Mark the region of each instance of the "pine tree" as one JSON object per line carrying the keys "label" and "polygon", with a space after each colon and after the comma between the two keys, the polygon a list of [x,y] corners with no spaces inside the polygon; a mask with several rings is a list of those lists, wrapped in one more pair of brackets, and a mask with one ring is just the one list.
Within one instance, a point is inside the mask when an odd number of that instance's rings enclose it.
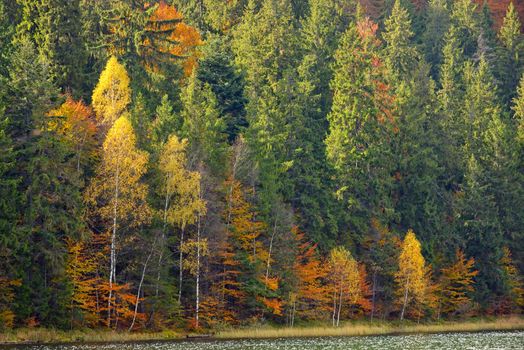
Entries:
{"label": "pine tree", "polygon": [[521,23],[512,1],[510,2],[501,28],[498,35],[500,44],[497,54],[498,58],[498,65],[496,71],[496,75],[499,81],[500,93],[504,106],[508,106],[511,100],[516,96],[518,83],[522,73],[523,67],[522,56],[524,53],[524,41],[521,32]]}
{"label": "pine tree", "polygon": [[390,199],[388,194],[391,183],[391,166],[388,162],[389,140],[393,135],[394,117],[392,107],[392,100],[378,53],[379,42],[375,35],[378,26],[366,18],[352,25],[344,34],[335,55],[334,75],[331,85],[334,94],[332,109],[328,116],[329,126],[329,133],[326,140],[327,154],[339,174],[341,188],[339,193],[346,196],[350,212],[352,228],[357,234],[364,234],[373,215],[388,221],[392,213]]}
{"label": "pine tree", "polygon": [[498,262],[502,256],[502,230],[498,215],[498,210],[485,171],[475,156],[471,155],[468,162],[465,177],[465,182],[456,204],[457,229],[461,237],[465,240],[464,244],[467,255],[475,257],[479,273],[476,278],[475,300],[485,305],[489,297],[489,291],[500,291],[502,287],[501,282],[502,280],[498,266]]}
{"label": "pine tree", "polygon": [[17,27],[16,37],[19,41],[23,37],[30,40],[35,46],[39,54],[43,56],[50,64],[50,75],[54,82],[64,90],[71,88],[78,93],[83,93],[83,70],[87,60],[87,54],[82,44],[83,38],[81,26],[81,22],[77,20],[80,14],[79,0],[17,0],[21,14],[21,20]]}
{"label": "pine tree", "polygon": [[235,69],[234,62],[234,57],[231,51],[230,41],[225,37],[214,36],[208,39],[203,56],[199,61],[198,78],[203,83],[209,85],[217,100],[217,104],[221,117],[225,120],[226,128],[226,132],[230,143],[234,141],[239,133],[247,126],[247,122],[245,118],[245,109],[246,99],[244,96],[244,80],[242,75]]}
{"label": "pine tree", "polygon": [[[343,3],[338,1],[312,0],[310,4],[310,15],[302,21],[301,33],[303,58],[297,70],[298,76],[290,81],[289,86],[298,80],[294,94],[299,104],[289,122],[293,131],[289,135],[286,147],[293,163],[288,172],[290,187],[287,196],[299,214],[300,226],[305,231],[325,248],[329,247],[334,240],[338,226],[336,218],[341,204],[333,199],[334,183],[330,179],[333,174],[333,170],[326,161],[324,140],[328,129],[326,116],[331,107],[331,97],[329,85],[332,75],[333,56],[340,36],[349,23],[349,16],[345,11],[346,7],[352,7],[353,3]],[[325,181],[318,181],[321,177]]]}
{"label": "pine tree", "polygon": [[188,79],[187,84],[184,88],[181,95],[181,99],[183,107],[181,113],[182,124],[181,131],[181,136],[188,139],[190,159],[189,160],[191,167],[198,168],[203,164],[210,169],[216,174],[219,174],[224,161],[225,147],[225,137],[224,133],[225,125],[224,120],[220,118],[218,107],[217,100],[209,85],[202,83],[197,77],[196,71]]}
{"label": "pine tree", "polygon": [[411,42],[414,34],[411,27],[411,20],[408,11],[402,7],[400,0],[395,0],[391,15],[385,20],[385,30],[383,34],[385,45],[383,56],[384,62],[391,84],[395,86],[399,84],[402,79],[408,78],[410,73],[414,71],[416,63],[420,58],[416,49]]}
{"label": "pine tree", "polygon": [[422,35],[422,43],[426,61],[431,65],[431,75],[435,80],[438,75],[439,68],[442,63],[443,57],[442,58],[444,43],[444,39],[449,28],[450,22],[450,14],[446,0],[429,0],[426,11],[426,25],[424,33]]}

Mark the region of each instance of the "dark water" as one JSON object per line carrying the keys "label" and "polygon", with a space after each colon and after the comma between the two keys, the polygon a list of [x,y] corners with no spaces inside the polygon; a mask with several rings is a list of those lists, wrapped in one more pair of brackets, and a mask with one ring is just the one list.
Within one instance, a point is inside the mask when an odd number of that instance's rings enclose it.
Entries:
{"label": "dark water", "polygon": [[524,350],[524,331],[511,332],[461,333],[412,335],[386,336],[346,337],[291,339],[243,340],[180,341],[166,342],[94,344],[52,345],[17,346],[9,349],[48,350],[148,350],[195,350],[199,349],[222,350],[237,349],[256,350],[278,350],[282,349],[297,350],[311,349],[316,350],[338,350],[346,349],[365,350],[370,349],[393,350],[422,349],[420,350],[447,349],[471,350],[476,349],[519,349]]}

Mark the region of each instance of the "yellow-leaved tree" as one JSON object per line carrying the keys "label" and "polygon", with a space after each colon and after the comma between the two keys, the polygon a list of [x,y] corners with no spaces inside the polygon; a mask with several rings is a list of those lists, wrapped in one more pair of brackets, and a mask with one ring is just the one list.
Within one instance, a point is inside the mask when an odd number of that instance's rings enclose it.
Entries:
{"label": "yellow-leaved tree", "polygon": [[110,236],[110,256],[108,310],[108,327],[111,323],[112,308],[114,304],[116,279],[117,234],[120,228],[135,227],[150,220],[150,209],[146,201],[147,191],[147,185],[141,182],[141,178],[145,174],[149,154],[136,148],[136,137],[130,121],[125,117],[119,117],[109,131],[104,142],[101,157],[101,161],[96,171],[96,175],[86,191],[86,199],[92,213],[100,220]]}
{"label": "yellow-leaved tree", "polygon": [[131,100],[130,79],[124,66],[120,64],[115,56],[111,56],[106,65],[93,92],[92,99],[92,106],[95,111],[98,123],[110,126],[120,117],[125,113],[127,107]]}
{"label": "yellow-leaved tree", "polygon": [[415,233],[410,229],[407,233],[402,244],[401,252],[399,258],[399,270],[396,275],[396,281],[398,285],[398,293],[401,300],[402,307],[400,317],[403,320],[408,303],[421,304],[424,302],[427,278],[424,257],[422,256],[420,243],[417,239]]}
{"label": "yellow-leaved tree", "polygon": [[[197,222],[206,211],[206,202],[201,198],[200,183],[200,172],[188,170],[186,152],[187,140],[180,141],[178,137],[172,134],[162,149],[159,164],[159,168],[163,178],[162,192],[165,197],[164,210],[164,224],[170,223],[180,228],[179,271],[179,304],[181,300],[182,283],[184,266],[196,277],[196,315],[195,319],[198,326],[200,269],[200,258],[207,253],[207,242],[200,239],[200,225],[197,225],[197,235],[196,240],[184,243],[184,234],[186,226]],[[188,254],[189,258],[184,264],[184,253]],[[161,242],[166,238],[164,232]],[[162,255],[160,255],[159,264],[161,263]]]}
{"label": "yellow-leaved tree", "polygon": [[340,317],[342,306],[345,303],[352,305],[356,304],[360,298],[360,280],[359,267],[356,260],[352,256],[350,252],[345,248],[341,246],[332,249],[329,256],[329,277],[330,287],[329,289],[333,297],[333,307],[332,320],[333,326],[339,326]]}

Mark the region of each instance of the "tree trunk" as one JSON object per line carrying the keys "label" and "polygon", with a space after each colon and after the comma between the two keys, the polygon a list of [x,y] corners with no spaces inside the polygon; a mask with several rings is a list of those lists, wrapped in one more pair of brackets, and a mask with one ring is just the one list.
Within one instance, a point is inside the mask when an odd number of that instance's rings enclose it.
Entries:
{"label": "tree trunk", "polygon": [[267,285],[269,276],[270,266],[270,262],[273,245],[274,238],[276,233],[276,224],[277,224],[276,220],[275,220],[272,234],[270,240],[270,242],[268,252],[268,256],[266,265],[265,282],[265,287],[267,290]]}
{"label": "tree trunk", "polygon": [[154,246],[156,245],[156,238],[153,243],[149,254],[143,267],[142,273],[137,292],[135,305],[133,318],[130,326],[128,330],[129,331],[131,331],[135,323],[138,309],[139,302],[139,298],[146,272],[148,263],[152,255],[154,250]]}
{"label": "tree trunk", "polygon": [[376,287],[376,269],[374,269],[373,273],[372,284],[373,282],[372,293],[372,306],[370,316],[370,321],[373,322],[374,313],[375,309],[375,305]]}
{"label": "tree trunk", "polygon": [[333,301],[333,306],[332,323],[333,328],[335,325],[335,319],[337,307],[337,299],[336,286],[334,290]]}
{"label": "tree trunk", "polygon": [[111,238],[110,257],[110,266],[109,287],[108,310],[108,315],[107,324],[110,328],[111,316],[111,301],[113,294],[113,282],[116,281],[116,243],[117,221],[118,204],[119,194],[119,166],[117,166],[115,177],[114,207],[113,210],[113,226]]}
{"label": "tree trunk", "polygon": [[404,297],[403,305],[400,317],[400,320],[403,320],[404,318],[405,311],[407,303],[408,295],[408,293],[409,277],[406,282]]}
{"label": "tree trunk", "polygon": [[195,317],[195,326],[198,330],[199,326],[199,317],[200,295],[199,287],[200,279],[200,240],[201,220],[201,216],[202,215],[198,214],[197,235],[197,259],[196,282],[196,294]]}
{"label": "tree trunk", "polygon": [[342,304],[343,289],[342,284],[342,282],[340,287],[339,302],[337,315],[337,319],[336,326],[339,327],[340,316]]}
{"label": "tree trunk", "polygon": [[178,300],[179,306],[181,303],[182,288],[183,276],[183,255],[182,251],[184,235],[184,228],[182,228],[181,231],[180,243],[179,252],[179,283]]}

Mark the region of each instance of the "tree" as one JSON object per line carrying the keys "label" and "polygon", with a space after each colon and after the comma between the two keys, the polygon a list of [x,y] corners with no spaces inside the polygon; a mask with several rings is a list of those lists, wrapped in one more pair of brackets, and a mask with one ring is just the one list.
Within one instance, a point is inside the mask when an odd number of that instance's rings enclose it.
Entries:
{"label": "tree", "polygon": [[131,100],[131,91],[129,87],[130,81],[129,77],[124,67],[120,64],[115,56],[111,56],[107,63],[93,92],[92,101],[93,108],[96,113],[98,124],[104,124],[111,127],[117,119],[124,115],[127,107]]}
{"label": "tree", "polygon": [[333,326],[339,326],[340,316],[343,303],[355,304],[359,301],[361,292],[360,287],[360,278],[358,264],[349,251],[348,251],[343,247],[339,246],[332,249],[329,256],[329,265],[330,287],[333,297],[333,309],[332,318]]}
{"label": "tree", "polygon": [[76,158],[76,168],[79,173],[84,166],[84,168],[91,163],[95,150],[95,142],[96,127],[93,119],[92,110],[81,101],[74,101],[71,96],[67,96],[66,100],[60,107],[49,112],[48,115],[54,118],[50,123],[57,133],[63,135],[68,142],[70,146],[74,151]]}
{"label": "tree", "polygon": [[467,165],[464,184],[455,205],[457,220],[457,228],[465,241],[465,252],[470,256],[474,256],[479,272],[475,279],[476,284],[475,293],[475,300],[485,304],[489,298],[488,290],[497,291],[502,289],[502,282],[501,273],[498,264],[502,256],[503,239],[498,210],[493,194],[491,185],[487,177],[486,171],[475,156],[471,155]]}
{"label": "tree", "polygon": [[424,33],[422,35],[423,52],[426,60],[431,66],[431,75],[435,80],[438,75],[439,68],[442,62],[444,39],[449,28],[450,22],[450,14],[446,0],[430,0],[427,5],[426,12],[426,25]]}
{"label": "tree", "polygon": [[70,305],[71,319],[71,328],[78,323],[82,326],[94,326],[99,321],[98,317],[99,309],[96,292],[96,285],[100,282],[98,278],[93,276],[97,268],[95,259],[88,254],[86,244],[81,241],[76,242],[71,239],[67,239],[66,242],[68,253],[66,268],[66,272],[72,284],[72,292]]}
{"label": "tree", "polygon": [[414,34],[411,28],[411,21],[407,10],[402,7],[400,0],[395,0],[391,15],[385,20],[385,29],[383,36],[385,43],[383,58],[387,72],[390,76],[390,82],[395,85],[399,84],[402,80],[408,78],[411,72],[413,72],[419,55],[416,49],[411,43]]}
{"label": "tree", "polygon": [[398,294],[401,299],[400,303],[402,306],[400,316],[400,320],[404,319],[406,309],[409,303],[415,303],[415,305],[423,303],[425,298],[426,282],[426,273],[424,256],[422,256],[420,243],[412,230],[408,230],[403,242],[398,262],[399,266],[399,270],[396,275],[396,279],[398,287]]}
{"label": "tree", "polygon": [[183,89],[180,97],[182,102],[183,107],[181,113],[182,124],[181,129],[181,136],[188,138],[190,159],[189,162],[191,167],[198,168],[204,165],[210,169],[215,174],[220,174],[225,154],[225,125],[224,120],[220,118],[218,107],[217,100],[209,85],[202,83],[197,77],[197,73],[195,72],[187,79],[187,84]]}
{"label": "tree", "polygon": [[107,321],[109,327],[116,313],[111,307],[114,302],[113,285],[117,286],[116,267],[117,250],[119,242],[117,234],[127,228],[138,226],[150,220],[150,210],[146,200],[148,187],[140,181],[145,172],[149,154],[136,149],[136,137],[130,122],[126,117],[120,116],[115,122],[107,134],[103,146],[101,163],[97,167],[96,174],[86,191],[86,199],[93,216],[99,217],[102,229],[110,235],[110,252],[108,312]]}
{"label": "tree", "polygon": [[505,275],[507,286],[506,296],[509,300],[510,308],[510,312],[514,310],[518,312],[520,310],[524,307],[524,283],[520,274],[512,258],[511,251],[507,247],[503,247],[503,254],[502,258],[500,262],[504,272],[506,276]]}
{"label": "tree", "polygon": [[296,247],[293,269],[295,275],[294,284],[288,303],[290,323],[293,328],[296,315],[310,319],[320,319],[325,311],[328,311],[328,303],[331,296],[328,295],[331,291],[326,288],[325,283],[328,278],[328,270],[321,260],[316,244],[308,242],[304,233],[300,233],[297,227],[293,227],[292,232]]}
{"label": "tree", "polygon": [[[190,260],[185,264],[182,254],[191,252],[191,247],[197,248],[197,253],[199,253],[201,248],[206,248],[200,245],[200,234],[198,234],[197,240],[197,244],[188,243],[184,242],[184,233],[187,225],[194,224],[206,212],[206,204],[201,197],[200,180],[200,174],[195,171],[191,171],[187,170],[187,163],[186,154],[187,140],[180,141],[174,133],[169,138],[162,150],[159,162],[159,169],[163,178],[162,183],[161,193],[165,198],[163,214],[163,218],[164,226],[162,231],[161,244],[161,251],[158,262],[159,270],[162,262],[167,223],[175,224],[180,228],[179,257],[179,286],[178,302],[181,303],[182,283],[184,265],[190,264],[190,271],[200,277],[199,272],[199,260],[196,265]],[[157,278],[157,283],[159,283],[160,274]],[[197,254],[197,260],[201,255]]]}
{"label": "tree", "polygon": [[508,8],[498,35],[500,43],[499,49],[497,53],[498,59],[498,66],[496,70],[496,75],[499,81],[500,93],[505,106],[508,106],[510,102],[516,95],[518,83],[522,73],[523,65],[522,56],[524,53],[524,41],[521,32],[521,23],[512,1],[509,3]]}
{"label": "tree", "polygon": [[[224,119],[225,129],[229,142],[232,143],[240,132],[248,125],[245,116],[245,104],[247,103],[244,93],[244,79],[242,75],[236,68],[234,64],[234,57],[231,51],[231,42],[225,37],[214,36],[209,38],[203,52],[203,56],[199,61],[198,73],[198,78],[204,85],[208,84],[216,98],[217,102],[216,106],[222,119]],[[220,5],[224,2],[219,1]]]}
{"label": "tree", "polygon": [[326,140],[328,158],[338,172],[340,185],[338,194],[346,199],[349,207],[351,227],[357,235],[362,235],[367,229],[372,216],[380,217],[384,221],[390,220],[392,213],[390,199],[388,194],[391,182],[390,146],[389,142],[394,134],[395,119],[389,87],[385,82],[383,66],[378,54],[379,40],[375,37],[378,26],[366,18],[351,25],[342,37],[335,56],[334,76],[331,82],[333,93],[333,104],[328,118],[329,124],[329,133]]}
{"label": "tree", "polygon": [[453,264],[445,268],[441,268],[441,276],[439,280],[438,290],[439,298],[439,314],[452,315],[459,313],[464,312],[471,302],[471,295],[474,290],[474,278],[479,272],[473,268],[475,262],[474,258],[467,259],[461,250],[457,250],[455,256],[455,260]]}
{"label": "tree", "polygon": [[84,66],[87,62],[87,53],[83,44],[83,37],[81,22],[77,20],[80,16],[80,0],[16,0],[21,14],[21,19],[16,29],[16,37],[18,41],[23,37],[27,38],[34,44],[37,51],[50,64],[50,75],[54,82],[65,91],[71,87],[78,95],[83,93]]}

